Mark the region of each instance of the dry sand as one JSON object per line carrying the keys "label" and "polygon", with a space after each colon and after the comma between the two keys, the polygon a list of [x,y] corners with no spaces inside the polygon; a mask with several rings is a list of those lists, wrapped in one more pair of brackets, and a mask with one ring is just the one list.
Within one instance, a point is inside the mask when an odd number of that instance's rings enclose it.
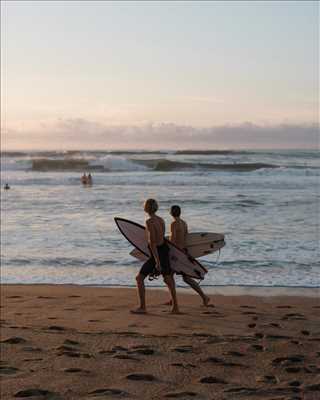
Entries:
{"label": "dry sand", "polygon": [[136,305],[136,293],[134,289],[97,288],[57,285],[1,285],[1,361],[0,368],[2,400],[20,398],[57,400],[62,399],[203,399],[228,400],[241,399],[278,400],[283,399],[320,400],[320,297],[283,297],[229,296],[215,295],[211,297],[214,307],[202,308],[198,296],[178,293],[183,315],[170,315],[168,306],[162,305],[167,299],[167,292],[160,290],[151,290],[147,292],[149,308],[149,315],[132,315],[128,310]]}

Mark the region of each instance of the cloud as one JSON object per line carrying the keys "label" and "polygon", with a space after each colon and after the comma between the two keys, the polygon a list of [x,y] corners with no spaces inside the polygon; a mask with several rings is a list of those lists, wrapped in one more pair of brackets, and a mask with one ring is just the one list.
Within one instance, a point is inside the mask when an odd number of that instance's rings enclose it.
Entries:
{"label": "cloud", "polygon": [[317,123],[307,124],[257,125],[250,122],[234,125],[223,125],[203,128],[166,123],[115,126],[84,119],[61,119],[49,124],[42,124],[40,128],[31,131],[21,130],[8,130],[1,136],[2,146],[6,149],[133,149],[215,149],[226,148],[230,149],[249,148],[317,148],[319,144],[319,127]]}

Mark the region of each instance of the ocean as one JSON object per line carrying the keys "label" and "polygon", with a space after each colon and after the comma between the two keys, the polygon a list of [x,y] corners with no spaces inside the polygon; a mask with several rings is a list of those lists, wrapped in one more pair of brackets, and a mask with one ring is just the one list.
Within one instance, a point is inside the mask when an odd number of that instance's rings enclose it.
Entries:
{"label": "ocean", "polygon": [[[159,201],[159,215],[166,220],[167,232],[170,224],[169,207],[178,203],[191,232],[207,231],[225,233],[226,246],[220,252],[198,259],[209,271],[201,286],[215,286],[320,287],[319,226],[320,165],[317,150],[243,150],[239,151],[216,151],[110,152],[104,151],[28,152],[2,152],[1,157],[1,283],[36,283],[125,286],[134,286],[140,263],[128,255],[132,248],[113,223],[116,215],[144,224],[143,201],[151,196]],[[93,186],[85,186],[80,183],[81,174],[90,171],[93,177]],[[164,282],[160,279],[147,284],[161,287]],[[177,285],[184,286],[181,278],[177,276]],[[11,190],[2,189],[7,181]]]}

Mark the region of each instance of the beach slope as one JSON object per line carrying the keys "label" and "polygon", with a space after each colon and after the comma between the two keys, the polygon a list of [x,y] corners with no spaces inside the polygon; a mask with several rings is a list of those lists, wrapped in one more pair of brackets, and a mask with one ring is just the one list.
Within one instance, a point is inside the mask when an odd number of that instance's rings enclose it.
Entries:
{"label": "beach slope", "polygon": [[239,399],[315,400],[320,398],[320,298],[283,296],[272,297],[211,295],[212,307],[201,307],[198,296],[179,293],[182,315],[170,315],[169,307],[164,304],[168,298],[167,292],[162,290],[151,290],[147,292],[148,315],[133,315],[128,311],[137,305],[135,289],[82,287],[62,285],[1,285],[1,361],[0,368],[2,400],[25,398],[54,400],[65,399],[200,399],[230,400]]}

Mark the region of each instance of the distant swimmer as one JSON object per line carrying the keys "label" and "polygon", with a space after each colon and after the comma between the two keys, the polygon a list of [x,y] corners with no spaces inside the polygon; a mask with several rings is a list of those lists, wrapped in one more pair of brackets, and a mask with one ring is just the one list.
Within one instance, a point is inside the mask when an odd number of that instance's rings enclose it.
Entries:
{"label": "distant swimmer", "polygon": [[87,184],[92,184],[92,177],[90,173],[89,173],[87,177]]}
{"label": "distant swimmer", "polygon": [[87,184],[88,182],[88,178],[85,172],[81,178],[81,183],[83,184]]}
{"label": "distant swimmer", "polygon": [[4,190],[9,190],[10,188],[9,184],[7,182],[4,187]]}

